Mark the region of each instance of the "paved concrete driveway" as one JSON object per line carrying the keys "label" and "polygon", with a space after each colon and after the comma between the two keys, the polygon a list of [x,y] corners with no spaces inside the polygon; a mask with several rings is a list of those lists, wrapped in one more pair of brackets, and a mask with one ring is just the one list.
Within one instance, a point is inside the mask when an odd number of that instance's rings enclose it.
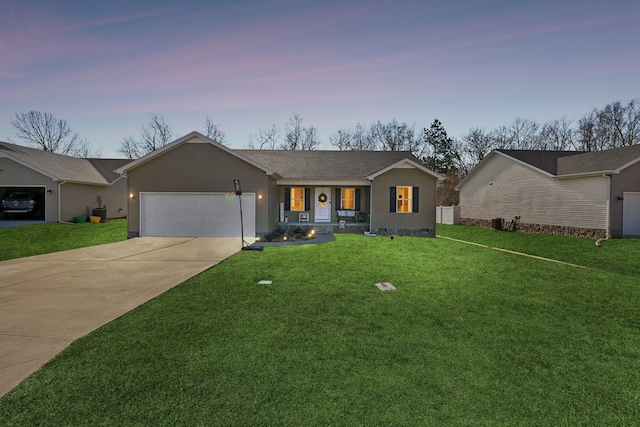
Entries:
{"label": "paved concrete driveway", "polygon": [[0,262],[0,397],[7,393],[75,340],[207,269],[239,251],[241,247],[241,238],[157,238],[143,237],[100,246]]}

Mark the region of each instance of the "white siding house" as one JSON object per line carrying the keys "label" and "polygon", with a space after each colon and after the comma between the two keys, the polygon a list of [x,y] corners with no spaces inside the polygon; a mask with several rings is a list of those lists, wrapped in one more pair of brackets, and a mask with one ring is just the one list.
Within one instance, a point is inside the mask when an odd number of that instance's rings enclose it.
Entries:
{"label": "white siding house", "polygon": [[626,228],[622,205],[623,193],[640,191],[640,169],[632,159],[640,159],[640,146],[594,153],[505,150],[495,150],[470,174],[459,185],[461,222],[469,224],[490,225],[494,218],[510,219],[519,216],[521,228],[526,231],[599,237],[624,235],[623,229],[634,230],[638,215],[632,203],[633,196],[629,197],[629,206],[626,210]]}

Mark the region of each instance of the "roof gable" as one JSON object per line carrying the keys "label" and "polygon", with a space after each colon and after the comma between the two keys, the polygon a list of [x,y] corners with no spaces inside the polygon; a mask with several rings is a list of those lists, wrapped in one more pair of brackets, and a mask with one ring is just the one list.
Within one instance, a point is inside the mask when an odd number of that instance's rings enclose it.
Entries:
{"label": "roof gable", "polygon": [[505,156],[524,165],[540,171],[551,177],[564,178],[572,178],[603,173],[618,173],[622,170],[640,161],[640,144],[601,151],[584,152],[572,151],[517,150],[494,150],[472,171],[455,187],[458,189],[492,158],[497,155]]}
{"label": "roof gable", "polygon": [[183,144],[191,142],[206,143],[210,144],[262,170],[268,175],[272,175],[275,173],[270,169],[248,157],[244,156],[239,150],[233,150],[205,136],[198,132],[194,131],[170,143],[135,160],[130,161],[116,170],[117,173],[122,174],[143,164],[167,153]]}
{"label": "roof gable", "polygon": [[408,167],[417,169],[439,180],[443,180],[445,178],[443,176],[427,168],[420,164],[409,159],[406,158],[389,166],[367,177],[368,180],[374,180],[378,176],[383,174],[393,169],[406,168]]}

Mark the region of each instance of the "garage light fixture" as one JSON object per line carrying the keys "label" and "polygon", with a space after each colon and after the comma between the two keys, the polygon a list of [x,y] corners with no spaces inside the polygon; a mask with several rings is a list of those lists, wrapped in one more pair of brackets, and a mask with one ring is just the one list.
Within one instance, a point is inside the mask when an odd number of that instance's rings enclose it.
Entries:
{"label": "garage light fixture", "polygon": [[134,195],[135,194],[131,193],[130,192],[129,197],[132,201],[134,199]]}
{"label": "garage light fixture", "polygon": [[259,201],[260,200],[264,199],[263,198],[263,197],[260,193],[258,196]]}

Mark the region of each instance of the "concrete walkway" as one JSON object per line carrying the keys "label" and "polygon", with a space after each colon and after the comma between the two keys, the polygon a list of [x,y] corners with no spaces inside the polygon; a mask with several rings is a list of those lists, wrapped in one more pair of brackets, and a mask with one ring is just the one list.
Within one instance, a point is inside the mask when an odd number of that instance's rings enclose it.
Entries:
{"label": "concrete walkway", "polygon": [[157,238],[143,237],[105,245],[0,262],[0,396],[4,395],[77,339],[222,261],[240,250],[241,238]]}

